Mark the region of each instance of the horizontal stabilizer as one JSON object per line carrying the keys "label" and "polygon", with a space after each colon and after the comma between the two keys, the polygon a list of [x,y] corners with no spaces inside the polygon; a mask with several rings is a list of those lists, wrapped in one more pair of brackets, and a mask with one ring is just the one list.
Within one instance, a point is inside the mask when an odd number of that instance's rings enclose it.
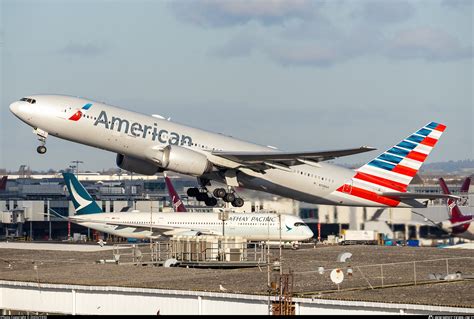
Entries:
{"label": "horizontal stabilizer", "polygon": [[460,199],[460,197],[458,196],[453,195],[449,194],[442,194],[420,193],[413,193],[393,192],[384,192],[379,195],[383,196],[395,198],[402,200],[403,199],[432,199],[445,198]]}

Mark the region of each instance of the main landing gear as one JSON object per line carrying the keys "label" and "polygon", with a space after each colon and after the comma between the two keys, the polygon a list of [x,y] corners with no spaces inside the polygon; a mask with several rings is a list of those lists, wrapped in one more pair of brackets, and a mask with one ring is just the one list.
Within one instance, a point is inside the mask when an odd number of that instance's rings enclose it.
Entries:
{"label": "main landing gear", "polygon": [[241,197],[236,197],[234,192],[228,192],[223,188],[217,188],[213,191],[213,195],[218,198],[222,198],[225,202],[229,202],[235,207],[241,207],[244,205],[244,201]]}
{"label": "main landing gear", "polygon": [[187,191],[187,195],[190,197],[194,197],[199,201],[204,201],[207,207],[208,206],[213,206],[217,205],[217,199],[208,195],[207,190],[206,188],[201,189],[194,187],[193,188],[189,188]]}
{"label": "main landing gear", "polygon": [[218,188],[213,191],[214,197],[209,195],[207,188],[203,187],[204,188],[189,188],[187,191],[187,195],[190,197],[195,197],[199,201],[204,201],[207,206],[213,206],[217,205],[217,198],[222,198],[224,202],[228,202],[232,204],[232,206],[237,207],[242,207],[244,204],[244,200],[241,198],[236,196],[234,192],[228,192],[223,188]]}
{"label": "main landing gear", "polygon": [[37,147],[37,152],[40,154],[45,154],[47,150],[46,145],[45,147],[46,141],[48,134],[49,133],[38,128],[37,128],[32,132],[36,134],[41,145]]}

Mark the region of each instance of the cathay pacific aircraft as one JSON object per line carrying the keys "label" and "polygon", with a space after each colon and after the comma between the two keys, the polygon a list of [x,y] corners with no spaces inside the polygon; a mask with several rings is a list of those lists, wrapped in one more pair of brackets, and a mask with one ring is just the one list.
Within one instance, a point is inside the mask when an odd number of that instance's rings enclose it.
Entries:
{"label": "cathay pacific aircraft", "polygon": [[[407,187],[441,136],[447,126],[434,122],[430,122],[366,164],[354,170],[326,163],[327,160],[374,150],[370,147],[310,152],[286,152],[270,147],[247,142],[228,136],[176,123],[157,115],[147,115],[83,98],[59,95],[35,95],[22,98],[10,105],[10,110],[20,119],[32,127],[40,142],[37,150],[41,155],[46,152],[45,143],[49,135],[117,153],[116,162],[120,168],[140,174],[150,175],[167,170],[198,177],[200,188],[190,188],[187,195],[193,196],[211,206],[217,204],[216,197],[239,207],[243,206],[244,200],[235,195],[234,186],[258,190],[310,203],[334,205],[385,207],[423,207],[427,204],[415,200],[457,196],[440,194],[407,194]],[[228,189],[216,188],[211,195],[207,189],[211,181],[216,181],[229,185]]]}
{"label": "cathay pacific aircraft", "polygon": [[243,237],[250,241],[262,241],[266,240],[275,241],[280,240],[280,235],[282,241],[300,242],[312,238],[313,233],[307,225],[298,217],[293,215],[269,213],[228,213],[228,218],[224,224],[219,218],[218,213],[166,213],[132,212],[104,213],[87,191],[72,173],[63,173],[64,179],[76,211],[76,215],[69,217],[70,221],[99,231],[128,238],[147,239],[156,239],[162,236],[185,235],[191,236],[206,235],[215,235],[238,236]]}

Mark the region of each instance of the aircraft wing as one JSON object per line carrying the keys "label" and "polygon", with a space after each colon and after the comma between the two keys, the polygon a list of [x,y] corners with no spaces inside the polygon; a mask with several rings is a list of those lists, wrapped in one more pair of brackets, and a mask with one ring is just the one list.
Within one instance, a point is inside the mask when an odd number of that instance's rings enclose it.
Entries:
{"label": "aircraft wing", "polygon": [[420,193],[416,193],[390,192],[384,192],[379,194],[382,196],[390,197],[402,200],[405,199],[429,199],[446,198],[450,198],[458,200],[461,197],[449,194],[442,194]]}
{"label": "aircraft wing", "polygon": [[218,156],[238,163],[245,167],[254,168],[262,170],[267,169],[271,167],[276,168],[288,168],[288,166],[306,163],[311,164],[317,164],[317,162],[330,160],[335,158],[357,154],[375,150],[375,148],[366,146],[363,146],[358,148],[311,152],[284,152],[278,151],[256,152],[240,152],[218,151],[213,151],[212,155]]}

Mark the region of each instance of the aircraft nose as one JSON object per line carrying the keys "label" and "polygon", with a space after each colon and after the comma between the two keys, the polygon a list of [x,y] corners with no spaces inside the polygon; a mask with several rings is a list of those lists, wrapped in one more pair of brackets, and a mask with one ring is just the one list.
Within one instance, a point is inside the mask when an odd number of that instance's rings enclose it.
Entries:
{"label": "aircraft nose", "polygon": [[20,106],[18,101],[11,103],[9,107],[11,112],[16,115],[17,114],[19,113]]}

